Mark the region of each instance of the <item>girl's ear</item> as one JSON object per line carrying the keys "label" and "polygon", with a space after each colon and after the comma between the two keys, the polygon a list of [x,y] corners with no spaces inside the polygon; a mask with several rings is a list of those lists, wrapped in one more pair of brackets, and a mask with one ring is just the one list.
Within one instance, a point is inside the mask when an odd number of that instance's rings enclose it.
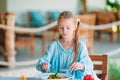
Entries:
{"label": "girl's ear", "polygon": [[76,18],[75,30],[78,29],[78,28],[80,24],[80,19],[78,18]]}
{"label": "girl's ear", "polygon": [[80,19],[78,17],[76,21],[77,21],[77,26],[81,25],[80,24]]}
{"label": "girl's ear", "polygon": [[76,30],[78,26],[77,27],[77,23],[75,26],[75,30]]}

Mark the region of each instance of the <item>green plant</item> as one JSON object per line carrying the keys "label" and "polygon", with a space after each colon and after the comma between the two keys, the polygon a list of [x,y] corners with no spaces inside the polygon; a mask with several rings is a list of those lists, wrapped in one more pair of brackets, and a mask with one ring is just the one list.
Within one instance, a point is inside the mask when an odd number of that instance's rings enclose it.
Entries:
{"label": "green plant", "polygon": [[116,0],[107,0],[106,4],[112,7],[119,8],[120,6],[119,2]]}
{"label": "green plant", "polygon": [[114,63],[109,63],[109,72],[108,70],[109,74],[108,72],[109,78],[109,80],[116,80],[120,79],[120,72],[118,64]]}
{"label": "green plant", "polygon": [[106,3],[106,10],[116,12],[119,7],[120,9],[120,5],[118,1],[116,0],[107,0]]}

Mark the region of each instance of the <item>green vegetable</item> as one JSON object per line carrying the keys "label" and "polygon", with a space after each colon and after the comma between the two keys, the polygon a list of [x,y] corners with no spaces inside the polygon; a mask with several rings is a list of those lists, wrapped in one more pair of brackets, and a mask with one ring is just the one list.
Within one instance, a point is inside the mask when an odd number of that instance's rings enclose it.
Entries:
{"label": "green vegetable", "polygon": [[56,78],[58,78],[58,73],[55,73],[53,76]]}

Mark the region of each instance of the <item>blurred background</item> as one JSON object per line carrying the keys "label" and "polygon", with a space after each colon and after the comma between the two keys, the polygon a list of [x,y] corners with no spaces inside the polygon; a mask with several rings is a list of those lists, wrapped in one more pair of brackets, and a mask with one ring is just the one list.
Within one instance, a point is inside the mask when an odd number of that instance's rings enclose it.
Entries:
{"label": "blurred background", "polygon": [[[81,40],[85,41],[89,51],[90,55],[102,55],[107,54],[108,56],[108,80],[116,80],[120,79],[119,74],[120,76],[120,69],[119,71],[120,66],[119,62],[120,58],[120,21],[120,0],[41,0],[0,0],[0,24],[8,25],[20,28],[30,28],[31,32],[27,32],[27,30],[22,32],[18,30],[19,31],[13,32],[14,31],[9,32],[9,31],[5,29],[5,30],[0,27],[0,76],[5,76],[6,74],[11,76],[16,75],[34,73],[39,73],[35,68],[38,59],[44,54],[46,49],[50,43],[54,40],[57,33],[56,32],[56,25],[53,25],[53,27],[48,29],[42,30],[44,31],[33,32],[32,33],[32,28],[39,29],[43,29],[43,28],[57,20],[58,17],[61,12],[66,10],[71,11],[81,20],[81,23],[85,23],[91,25],[91,29],[83,30],[85,29],[80,29],[80,34]],[[97,28],[101,26],[101,29]],[[115,23],[113,24],[110,23]],[[83,33],[88,33],[86,34]]]}

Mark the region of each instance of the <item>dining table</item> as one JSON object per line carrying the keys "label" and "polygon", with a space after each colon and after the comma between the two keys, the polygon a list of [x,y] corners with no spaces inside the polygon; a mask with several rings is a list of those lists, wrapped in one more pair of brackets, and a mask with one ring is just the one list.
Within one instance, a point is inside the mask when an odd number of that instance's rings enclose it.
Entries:
{"label": "dining table", "polygon": [[[21,77],[0,77],[0,80],[22,80]],[[27,78],[26,79],[27,80],[39,80],[41,79],[33,78],[29,78],[31,77]],[[25,79],[24,79],[24,80],[25,80]]]}
{"label": "dining table", "polygon": [[[56,73],[37,73],[37,74],[32,75],[28,74],[16,75],[17,74],[11,75],[6,75],[8,74],[0,76],[0,80],[49,80],[47,79],[49,75],[55,75]],[[66,77],[65,78],[60,80],[74,80],[74,77],[73,76],[66,73],[57,73],[57,74],[57,75]],[[61,71],[65,71],[63,68]],[[50,78],[50,80],[51,80],[51,79]]]}

